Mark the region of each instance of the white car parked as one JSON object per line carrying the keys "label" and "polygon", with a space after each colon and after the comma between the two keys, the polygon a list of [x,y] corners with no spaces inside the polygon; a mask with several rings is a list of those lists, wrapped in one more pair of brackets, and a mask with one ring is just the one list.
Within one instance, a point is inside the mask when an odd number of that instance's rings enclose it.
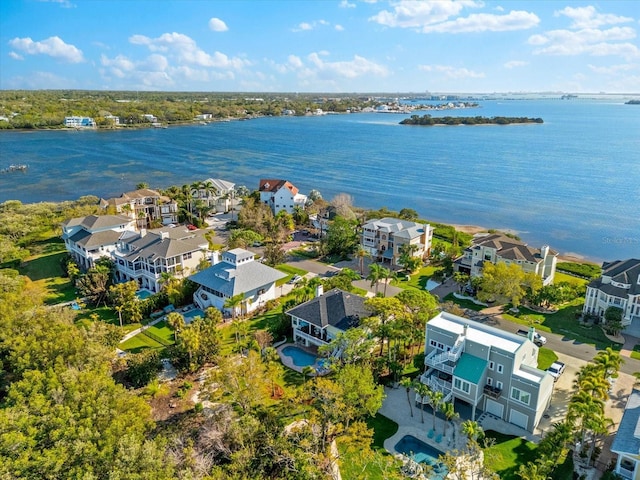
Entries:
{"label": "white car parked", "polygon": [[547,370],[554,378],[554,382],[557,381],[561,374],[564,372],[565,368],[565,364],[563,362],[555,361]]}

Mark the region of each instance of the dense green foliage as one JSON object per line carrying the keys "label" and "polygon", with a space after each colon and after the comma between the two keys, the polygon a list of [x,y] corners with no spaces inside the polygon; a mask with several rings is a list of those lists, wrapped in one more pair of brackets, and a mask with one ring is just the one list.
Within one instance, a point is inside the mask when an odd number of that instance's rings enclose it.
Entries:
{"label": "dense green foliage", "polygon": [[558,271],[562,271],[566,272],[582,277],[589,279],[595,278],[599,277],[602,273],[601,266],[589,263],[562,262],[558,262],[556,267]]}
{"label": "dense green foliage", "polygon": [[513,124],[536,123],[540,124],[544,121],[540,118],[516,117],[505,117],[501,116],[491,117],[483,117],[479,116],[471,117],[454,117],[450,116],[442,117],[436,117],[426,114],[421,117],[417,115],[413,115],[409,118],[402,120],[399,124],[406,125],[419,125],[423,126],[444,125],[478,125],[489,124],[504,125]]}
{"label": "dense green foliage", "polygon": [[318,95],[260,93],[250,98],[241,93],[187,92],[84,91],[80,90],[13,91],[0,91],[0,115],[7,117],[10,121],[0,121],[0,128],[63,128],[64,116],[86,116],[94,118],[98,128],[114,128],[113,121],[105,117],[112,115],[120,118],[120,127],[138,127],[151,126],[151,121],[142,115],[154,115],[159,123],[182,123],[195,121],[197,115],[210,114],[212,119],[243,118],[254,116],[279,116],[286,110],[294,111],[296,115],[303,115],[318,108],[331,112],[355,111],[363,107],[374,105],[369,99],[343,95],[333,94],[331,99]]}

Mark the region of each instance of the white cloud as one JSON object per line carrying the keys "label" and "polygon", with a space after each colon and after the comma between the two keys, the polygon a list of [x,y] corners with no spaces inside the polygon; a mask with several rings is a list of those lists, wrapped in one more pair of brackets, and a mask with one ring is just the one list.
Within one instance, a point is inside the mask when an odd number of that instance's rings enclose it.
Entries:
{"label": "white cloud", "polygon": [[632,43],[623,41],[632,39],[636,37],[635,29],[628,27],[613,27],[605,30],[593,29],[582,29],[577,31],[565,30],[555,30],[531,36],[528,40],[528,44],[540,47],[533,52],[537,54],[569,56],[584,54],[596,56],[604,56],[613,55],[631,58],[639,56],[640,52],[637,46]]}
{"label": "white cloud", "polygon": [[299,24],[291,30],[293,32],[310,31],[315,29],[320,26],[331,26],[330,22],[323,19],[315,20],[311,22],[303,22]]}
{"label": "white cloud", "polygon": [[208,26],[209,25],[210,30],[217,32],[221,32],[228,31],[228,27],[224,21],[218,18],[214,17],[209,20]]}
{"label": "white cloud", "polygon": [[212,55],[198,48],[196,42],[186,35],[174,32],[172,33],[165,33],[159,37],[153,39],[142,35],[134,35],[129,38],[130,43],[140,45],[145,45],[153,52],[165,52],[175,58],[179,64],[191,64],[204,67],[240,69],[250,63],[237,57],[230,59],[227,55],[216,51]]}
{"label": "white cloud", "polygon": [[503,66],[508,69],[511,69],[528,65],[529,63],[530,62],[514,60],[512,61],[506,62]]}
{"label": "white cloud", "polygon": [[337,31],[344,31],[344,27],[342,25],[338,24],[336,24],[334,28]]}
{"label": "white cloud", "polygon": [[340,4],[339,5],[340,8],[356,8],[356,4],[355,3],[351,3],[347,0],[342,0]]}
{"label": "white cloud", "polygon": [[420,28],[446,21],[451,17],[459,14],[464,7],[476,8],[482,6],[482,3],[470,0],[459,1],[455,2],[451,0],[432,0],[426,1],[402,0],[393,4],[393,11],[384,10],[369,18],[369,20],[389,27],[412,28]]}
{"label": "white cloud", "polygon": [[16,60],[24,60],[24,58],[23,56],[16,53],[16,52],[11,51],[8,55],[12,58]]}
{"label": "white cloud", "polygon": [[72,3],[68,0],[39,0],[37,1],[44,2],[58,3],[64,8],[74,8],[76,5]]}
{"label": "white cloud", "polygon": [[316,53],[312,53],[306,57],[315,69],[315,73],[322,78],[332,77],[355,78],[367,75],[380,76],[385,77],[388,73],[387,68],[358,55],[354,56],[353,60],[349,61],[327,62],[320,58],[320,55],[327,56],[326,52],[320,52]]}
{"label": "white cloud", "polygon": [[623,72],[631,71],[632,70],[636,70],[640,68],[637,64],[620,64],[601,67],[588,64],[589,69],[595,73],[606,75],[617,75]]}
{"label": "white cloud", "polygon": [[83,86],[78,86],[76,78],[67,78],[48,72],[34,71],[36,72],[30,72],[26,77],[18,76],[10,78],[6,83],[6,87],[13,89],[58,89],[79,88],[83,88]]}
{"label": "white cloud", "polygon": [[532,13],[523,11],[512,11],[505,15],[485,14],[472,14],[467,17],[460,17],[453,20],[423,27],[421,32],[428,33],[473,33],[490,31],[494,32],[522,30],[534,27],[539,24],[540,20],[538,16]]}
{"label": "white cloud", "polygon": [[32,55],[41,54],[47,55],[65,62],[72,63],[80,63],[84,60],[82,51],[77,48],[73,45],[65,43],[59,36],[54,36],[38,42],[34,42],[30,37],[22,38],[15,38],[9,41],[9,44],[15,49],[23,53]]}
{"label": "white cloud", "polygon": [[303,22],[299,24],[297,28],[292,31],[308,31],[313,29],[314,28],[313,25],[307,22]]}
{"label": "white cloud", "polygon": [[442,65],[420,65],[418,68],[423,71],[430,72],[441,73],[446,77],[452,79],[479,78],[484,78],[485,74],[481,72],[475,72],[471,70],[464,68],[457,68],[452,66]]}
{"label": "white cloud", "polygon": [[288,64],[292,66],[294,68],[299,68],[303,67],[303,63],[301,59],[297,56],[293,55],[289,55],[288,60]]}
{"label": "white cloud", "polygon": [[571,7],[566,7],[562,10],[554,12],[554,16],[565,16],[573,20],[573,21],[569,28],[577,29],[592,28],[597,28],[604,25],[611,25],[621,23],[633,22],[633,19],[629,17],[625,17],[612,14],[602,14],[597,12],[594,6],[587,6],[585,7],[579,7],[575,8]]}

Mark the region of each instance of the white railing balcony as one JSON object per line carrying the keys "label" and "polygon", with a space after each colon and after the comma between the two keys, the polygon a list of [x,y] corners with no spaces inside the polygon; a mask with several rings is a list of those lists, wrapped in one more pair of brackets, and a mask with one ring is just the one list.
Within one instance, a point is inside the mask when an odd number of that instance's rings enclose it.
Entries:
{"label": "white railing balcony", "polygon": [[616,471],[619,475],[626,479],[633,479],[634,477],[634,470],[629,470],[622,466],[620,466]]}
{"label": "white railing balcony", "polygon": [[318,346],[326,345],[328,343],[323,340],[319,338],[312,335],[310,335],[300,330],[296,329],[294,331],[294,338],[296,337],[305,339]]}

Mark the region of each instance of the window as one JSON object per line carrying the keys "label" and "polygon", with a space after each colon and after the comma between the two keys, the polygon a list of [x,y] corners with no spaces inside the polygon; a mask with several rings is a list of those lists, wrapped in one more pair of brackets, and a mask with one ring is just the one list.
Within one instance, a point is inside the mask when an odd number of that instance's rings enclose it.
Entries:
{"label": "window", "polygon": [[491,361],[489,363],[489,369],[493,371],[494,369],[495,364],[493,363],[495,362]]}
{"label": "window", "polygon": [[513,387],[511,393],[511,398],[515,400],[524,404],[529,405],[530,399],[530,394]]}
{"label": "window", "polygon": [[187,252],[189,253],[185,253],[183,257],[185,260],[193,258],[192,257],[192,252]]}
{"label": "window", "polygon": [[502,390],[503,386],[503,383],[501,381],[497,381],[496,384],[496,388],[500,390]]}
{"label": "window", "polygon": [[444,344],[440,343],[438,343],[438,349],[443,350],[444,350]]}
{"label": "window", "polygon": [[458,378],[454,378],[454,388],[458,390],[462,391],[468,394],[470,391],[470,385],[469,383]]}
{"label": "window", "polygon": [[487,385],[492,386],[493,386],[493,379],[490,377],[488,377],[487,380]]}
{"label": "window", "polygon": [[437,347],[437,343],[436,341],[432,339],[431,341],[430,339],[430,346],[435,347]]}
{"label": "window", "polygon": [[501,374],[502,372],[503,374],[504,368],[502,364],[498,364],[497,367],[497,372]]}

